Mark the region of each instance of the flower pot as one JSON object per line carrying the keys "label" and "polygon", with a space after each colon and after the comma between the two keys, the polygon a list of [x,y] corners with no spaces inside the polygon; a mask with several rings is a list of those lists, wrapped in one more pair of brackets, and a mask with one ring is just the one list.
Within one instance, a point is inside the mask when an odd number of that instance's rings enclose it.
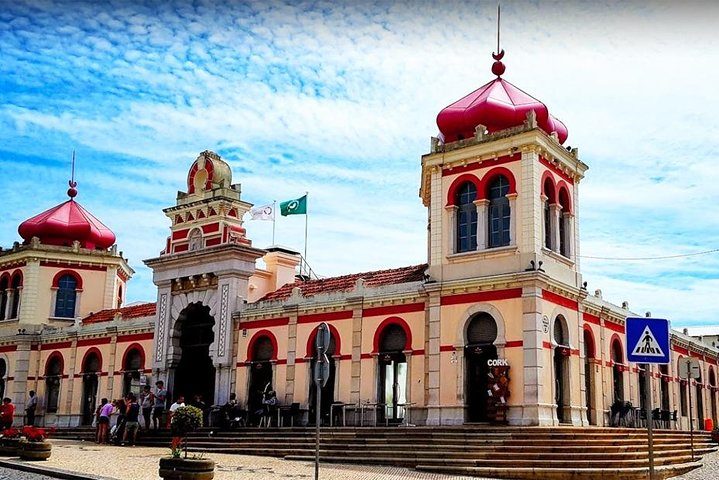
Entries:
{"label": "flower pot", "polygon": [[215,461],[208,459],[201,459],[164,457],[160,459],[159,468],[159,476],[166,480],[212,480],[214,477]]}
{"label": "flower pot", "polygon": [[0,440],[0,456],[12,456],[10,457],[18,456],[18,454],[20,439],[18,438],[4,438]]}
{"label": "flower pot", "polygon": [[50,457],[52,445],[49,441],[31,442],[23,439],[19,444],[19,455],[21,460],[34,461],[46,460]]}

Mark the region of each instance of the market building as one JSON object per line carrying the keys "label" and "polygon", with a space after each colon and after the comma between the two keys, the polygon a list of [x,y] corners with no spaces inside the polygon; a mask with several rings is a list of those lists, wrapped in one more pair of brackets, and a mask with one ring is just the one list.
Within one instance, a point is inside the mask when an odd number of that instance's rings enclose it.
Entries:
{"label": "market building", "polygon": [[[327,419],[334,403],[382,422],[445,425],[501,420],[511,425],[610,425],[615,401],[640,405],[647,387],[660,410],[677,414],[670,428],[689,427],[689,389],[695,421],[717,420],[717,349],[681,333],[672,331],[672,364],[644,369],[625,360],[625,318],[631,314],[627,304],[617,306],[588,291],[580,270],[580,185],[588,169],[576,148],[565,147],[568,128],[550,113],[546,105],[505,80],[501,55],[491,68],[495,79],[442,110],[436,118],[440,133],[421,160],[420,198],[428,213],[426,264],[315,280],[296,277],[301,254],[284,247],[256,248],[241,221],[252,205],[242,200],[240,184],[233,184],[230,166],[215,153],[204,150],[190,166],[186,188],[165,211],[172,227],[161,254],[146,261],[158,290],[156,303],[124,305],[125,291],[133,272],[118,249],[111,231],[75,201],[77,191],[72,181],[68,201],[24,222],[18,229],[23,241],[0,253],[0,366],[2,395],[12,396],[21,413],[29,390],[37,390],[40,400],[39,418],[47,425],[89,424],[99,397],[115,398],[163,379],[172,394],[203,395],[209,403],[224,404],[233,392],[250,412],[260,404],[264,390],[275,389],[282,405],[295,405],[301,421],[313,420],[315,387],[311,379],[317,325],[326,321],[331,331],[330,378],[322,393],[322,415]],[[700,360],[701,378],[690,383],[679,378],[678,361],[688,356]]]}

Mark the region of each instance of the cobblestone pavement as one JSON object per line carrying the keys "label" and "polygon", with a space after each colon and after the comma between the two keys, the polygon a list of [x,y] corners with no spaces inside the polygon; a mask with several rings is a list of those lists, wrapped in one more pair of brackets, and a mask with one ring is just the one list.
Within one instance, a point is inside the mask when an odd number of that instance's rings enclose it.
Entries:
{"label": "cobblestone pavement", "polygon": [[52,480],[51,477],[30,473],[23,472],[11,469],[4,468],[0,467],[0,480]]}
{"label": "cobblestone pavement", "polygon": [[703,464],[702,468],[695,470],[683,475],[674,478],[674,480],[700,480],[719,479],[719,451],[704,456],[701,460]]}
{"label": "cobblestone pavement", "polygon": [[[169,454],[169,448],[129,447],[101,446],[85,442],[81,443],[59,440],[54,440],[51,458],[41,466],[124,480],[158,480],[158,471],[159,457]],[[288,461],[270,457],[218,454],[205,455],[217,463],[215,480],[256,480],[260,478],[264,480],[314,480],[314,464],[309,462]],[[343,464],[322,464],[319,477],[323,480],[448,480],[452,479],[475,480],[483,480],[476,477],[461,477],[420,472],[404,468]],[[44,480],[44,476],[11,477],[12,479]]]}

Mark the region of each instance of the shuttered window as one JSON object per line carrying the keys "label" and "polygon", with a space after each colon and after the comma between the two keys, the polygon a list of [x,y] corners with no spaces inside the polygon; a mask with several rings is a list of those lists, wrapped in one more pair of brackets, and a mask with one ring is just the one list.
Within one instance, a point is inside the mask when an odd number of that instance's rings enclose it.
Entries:
{"label": "shuttered window", "polygon": [[468,345],[489,345],[493,344],[497,337],[497,327],[496,322],[492,316],[487,313],[480,313],[473,316],[468,325],[466,337]]}
{"label": "shuttered window", "polygon": [[489,235],[489,248],[505,246],[510,245],[510,211],[509,200],[506,196],[509,192],[509,183],[504,176],[499,175],[491,183],[489,189]]}
{"label": "shuttered window", "polygon": [[476,188],[474,184],[470,182],[466,182],[460,186],[456,194],[455,203],[457,207],[456,234],[456,253],[471,251],[476,250],[477,246],[477,210],[474,202],[476,198]]}

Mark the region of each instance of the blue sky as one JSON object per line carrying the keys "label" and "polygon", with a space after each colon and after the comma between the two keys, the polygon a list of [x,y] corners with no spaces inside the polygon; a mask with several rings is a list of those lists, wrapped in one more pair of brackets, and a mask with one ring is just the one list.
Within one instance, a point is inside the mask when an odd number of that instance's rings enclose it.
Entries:
{"label": "blue sky", "polygon": [[[426,262],[425,231],[426,213],[418,197],[420,158],[437,132],[435,116],[443,107],[490,80],[491,52],[495,46],[495,2],[156,2],[4,2],[0,14],[0,181],[4,196],[0,243],[7,246],[18,239],[16,227],[22,220],[64,200],[72,148],[77,149],[79,201],[116,232],[119,245],[137,272],[128,292],[128,300],[154,300],[155,291],[142,260],[159,254],[170,225],[162,212],[184,186],[187,168],[201,150],[214,149],[230,162],[245,199],[254,203],[289,199],[310,191],[310,263],[320,274],[331,275]],[[719,248],[719,131],[715,113],[719,111],[719,47],[712,23],[719,12],[716,6],[690,3],[591,3],[513,2],[503,7],[502,43],[507,53],[505,78],[545,102],[570,129],[567,144],[580,148],[580,157],[591,166],[580,192],[581,255],[608,257],[652,257]],[[582,269],[591,291],[601,287],[605,299],[618,303],[628,299],[633,310],[671,318],[676,326],[719,323],[713,301],[719,288],[719,254],[688,258],[635,262],[582,259]],[[277,222],[277,243],[302,248],[304,218],[290,217]],[[258,247],[268,246],[272,234],[270,222],[247,222],[248,235]]]}

